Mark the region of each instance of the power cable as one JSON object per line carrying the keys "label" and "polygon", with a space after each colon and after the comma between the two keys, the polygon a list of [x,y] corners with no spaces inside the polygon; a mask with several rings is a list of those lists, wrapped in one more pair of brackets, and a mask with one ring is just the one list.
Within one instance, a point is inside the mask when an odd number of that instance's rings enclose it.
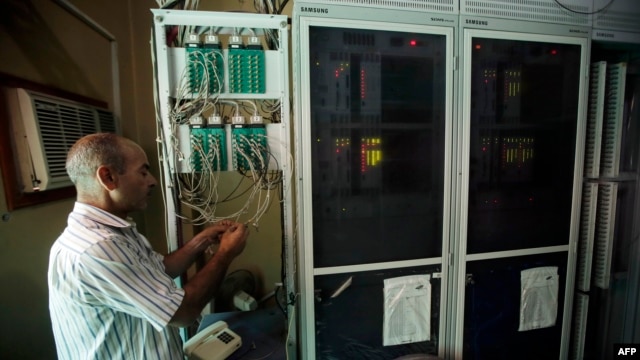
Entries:
{"label": "power cable", "polygon": [[600,9],[592,12],[583,12],[575,10],[572,9],[563,4],[558,0],[554,0],[556,4],[557,4],[564,9],[571,12],[578,14],[587,15],[591,15],[599,13],[605,10],[611,5],[612,5],[615,0],[611,0],[604,6]]}

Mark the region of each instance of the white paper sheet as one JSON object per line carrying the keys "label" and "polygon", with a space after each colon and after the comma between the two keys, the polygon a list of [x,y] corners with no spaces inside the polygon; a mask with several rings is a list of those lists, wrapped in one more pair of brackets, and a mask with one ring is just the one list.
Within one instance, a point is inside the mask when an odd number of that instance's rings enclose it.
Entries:
{"label": "white paper sheet", "polygon": [[411,343],[430,340],[430,326],[431,292],[430,275],[412,275],[384,280],[384,312],[383,335],[383,346]]}
{"label": "white paper sheet", "polygon": [[550,267],[542,267],[529,269],[521,271],[521,293],[520,316],[519,331],[523,331],[554,326],[557,318],[559,277],[557,272],[558,268],[552,266]]}

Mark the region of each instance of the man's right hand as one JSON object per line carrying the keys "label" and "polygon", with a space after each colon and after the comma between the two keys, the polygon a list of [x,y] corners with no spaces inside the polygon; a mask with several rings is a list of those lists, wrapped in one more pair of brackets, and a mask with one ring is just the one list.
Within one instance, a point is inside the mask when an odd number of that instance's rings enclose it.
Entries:
{"label": "man's right hand", "polygon": [[227,270],[233,259],[241,253],[244,249],[249,232],[246,225],[238,223],[233,223],[221,234],[219,247],[215,254],[210,258],[207,264],[190,279],[186,283],[184,287],[185,293],[182,303],[172,318],[171,324],[177,326],[189,326],[200,315],[204,307],[213,297],[223,280]]}
{"label": "man's right hand", "polygon": [[239,223],[234,223],[223,233],[220,239],[220,244],[217,253],[223,253],[229,256],[235,257],[239,255],[244,250],[249,233],[249,229],[245,224]]}

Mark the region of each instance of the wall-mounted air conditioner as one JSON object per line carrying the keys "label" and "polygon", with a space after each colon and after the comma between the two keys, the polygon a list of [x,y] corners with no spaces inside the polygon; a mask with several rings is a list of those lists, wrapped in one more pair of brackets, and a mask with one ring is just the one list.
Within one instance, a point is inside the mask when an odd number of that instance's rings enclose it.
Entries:
{"label": "wall-mounted air conditioner", "polygon": [[70,100],[20,88],[3,88],[9,112],[13,136],[13,146],[16,163],[17,178],[22,191],[28,193],[64,187],[72,185],[65,169],[66,154],[72,145],[81,137],[88,134],[100,132],[120,132],[113,113],[106,109]]}

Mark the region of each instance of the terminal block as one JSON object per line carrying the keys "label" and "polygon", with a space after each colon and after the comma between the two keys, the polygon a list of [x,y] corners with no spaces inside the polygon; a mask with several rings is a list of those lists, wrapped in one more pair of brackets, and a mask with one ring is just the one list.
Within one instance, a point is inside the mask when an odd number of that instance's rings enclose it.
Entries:
{"label": "terminal block", "polygon": [[191,167],[193,171],[200,172],[223,171],[227,169],[226,132],[223,125],[210,125],[202,127],[192,127],[190,131],[191,151]]}
{"label": "terminal block", "polygon": [[192,42],[186,43],[186,58],[190,91],[197,94],[202,93],[214,94],[222,91],[224,80],[224,58],[217,35],[206,35],[204,43],[200,42],[198,38],[194,38]]}
{"label": "terminal block", "polygon": [[232,136],[233,168],[242,171],[253,171],[251,170],[261,171],[266,170],[268,166],[268,152],[266,130],[264,124],[237,124],[232,126],[231,136]]}
{"label": "terminal block", "polygon": [[229,92],[234,93],[266,93],[265,64],[265,52],[255,36],[250,38],[246,46],[240,46],[230,47],[228,55],[229,87]]}
{"label": "terminal block", "polygon": [[192,93],[196,93],[200,92],[201,85],[205,70],[204,64],[205,63],[202,51],[202,45],[198,35],[196,34],[190,34],[185,44],[187,68],[189,84],[190,89]]}
{"label": "terminal block", "polygon": [[221,47],[218,36],[214,35],[206,35],[203,47],[203,52],[205,60],[205,67],[207,72],[209,85],[208,88],[209,94],[215,94],[223,91],[224,75],[224,56],[221,50]]}

